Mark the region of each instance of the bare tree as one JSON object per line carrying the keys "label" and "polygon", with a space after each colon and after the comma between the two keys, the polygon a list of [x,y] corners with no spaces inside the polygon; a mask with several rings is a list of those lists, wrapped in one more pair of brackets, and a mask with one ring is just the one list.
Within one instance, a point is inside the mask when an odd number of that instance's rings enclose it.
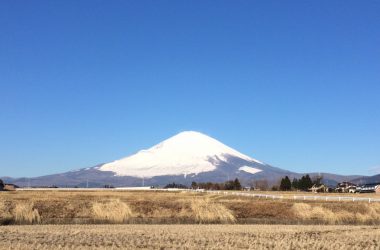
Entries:
{"label": "bare tree", "polygon": [[254,180],[253,182],[253,186],[256,190],[257,189],[265,191],[269,189],[269,185],[268,180],[264,179],[260,179],[262,180]]}

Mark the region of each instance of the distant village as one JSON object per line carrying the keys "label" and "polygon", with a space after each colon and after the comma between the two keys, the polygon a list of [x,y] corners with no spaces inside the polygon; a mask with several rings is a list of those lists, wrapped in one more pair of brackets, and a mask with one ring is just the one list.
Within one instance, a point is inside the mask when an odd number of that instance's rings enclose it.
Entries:
{"label": "distant village", "polygon": [[277,190],[284,191],[307,191],[315,193],[333,193],[331,192],[340,193],[376,193],[380,194],[380,183],[371,183],[362,185],[358,185],[354,183],[348,181],[340,182],[334,187],[329,186],[323,183],[323,177],[319,176],[313,177],[313,181],[308,174],[299,179],[294,178],[292,182],[287,175],[281,179],[280,185]]}
{"label": "distant village", "polygon": [[[350,182],[342,182],[337,185],[337,186],[334,191],[336,192],[343,193],[375,193],[380,194],[380,183],[366,184],[360,186]],[[322,189],[326,187],[323,185],[319,187],[313,186],[310,191],[317,192]]]}

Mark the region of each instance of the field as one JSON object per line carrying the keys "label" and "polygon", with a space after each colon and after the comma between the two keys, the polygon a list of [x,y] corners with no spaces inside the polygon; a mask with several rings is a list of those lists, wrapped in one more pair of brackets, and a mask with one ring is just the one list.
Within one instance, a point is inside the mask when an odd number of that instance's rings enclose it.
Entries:
{"label": "field", "polygon": [[0,249],[51,249],[53,245],[55,249],[114,249],[118,248],[125,249],[240,249],[314,249],[380,249],[380,227],[372,226],[352,226],[284,225],[280,226],[270,225],[143,225],[35,225],[33,226],[22,226],[0,227]]}
{"label": "field", "polygon": [[248,224],[333,224],[380,225],[380,203],[357,202],[347,201],[343,202],[325,201],[296,201],[289,199],[277,200],[227,195],[181,192],[144,191],[27,191],[5,192],[0,193],[0,224],[104,224],[108,223],[151,224],[197,224],[201,223]]}
{"label": "field", "polygon": [[380,203],[356,202],[316,201],[310,200],[304,201],[288,199],[278,200],[230,195],[182,192],[148,191],[118,191],[114,190],[92,191],[72,191],[51,190],[47,191],[21,191],[0,193],[0,226],[0,249],[145,249],[307,249],[380,249]]}

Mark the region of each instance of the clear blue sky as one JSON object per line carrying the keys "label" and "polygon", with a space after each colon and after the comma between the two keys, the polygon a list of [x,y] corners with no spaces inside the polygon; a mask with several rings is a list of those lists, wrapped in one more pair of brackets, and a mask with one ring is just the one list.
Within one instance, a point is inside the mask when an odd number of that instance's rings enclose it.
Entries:
{"label": "clear blue sky", "polygon": [[6,0],[0,2],[0,176],[35,176],[72,170],[114,160],[151,146],[183,130],[195,130],[205,133],[250,156],[278,167],[299,172],[324,171],[345,174],[373,174],[380,172],[380,1],[280,1],[41,1],[16,1]]}

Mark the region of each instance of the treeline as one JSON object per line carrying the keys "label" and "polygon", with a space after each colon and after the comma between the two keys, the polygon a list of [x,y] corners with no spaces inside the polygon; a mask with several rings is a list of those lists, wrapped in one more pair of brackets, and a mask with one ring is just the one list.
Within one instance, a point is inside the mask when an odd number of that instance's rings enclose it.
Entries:
{"label": "treeline", "polygon": [[[284,191],[298,190],[303,191],[309,191],[313,185],[321,186],[323,177],[320,176],[312,178],[307,174],[298,179],[294,177],[292,181],[287,175],[281,179],[279,185],[272,186],[272,190],[275,191],[277,190]],[[232,180],[221,183],[207,182],[192,182],[190,188],[194,189],[217,190],[242,190],[242,186],[238,178],[234,179],[236,180]],[[267,180],[256,180],[251,183],[251,188],[261,190],[270,190],[269,184]],[[189,187],[182,184],[178,184],[174,183],[168,184],[163,188],[175,188],[188,189]]]}
{"label": "treeline", "polygon": [[208,182],[202,183],[192,182],[191,187],[193,189],[197,189],[216,190],[241,190],[242,188],[242,187],[240,182],[237,177],[235,180],[227,181],[223,183],[218,183]]}
{"label": "treeline", "polygon": [[163,187],[166,188],[177,188],[184,189],[188,189],[188,186],[180,184],[177,184],[173,182],[174,183],[168,184],[165,186]]}
{"label": "treeline", "polygon": [[318,186],[322,184],[322,181],[323,177],[319,176],[312,179],[307,173],[304,177],[303,175],[300,179],[295,178],[291,181],[287,175],[283,178],[282,178],[280,183],[279,190],[284,191],[296,190],[307,191],[314,185]]}
{"label": "treeline", "polygon": [[[202,183],[192,182],[191,184],[191,188],[193,189],[197,189],[216,190],[241,190],[242,188],[240,181],[236,178],[235,180],[228,181],[223,183],[219,183],[207,182]],[[185,185],[181,184],[177,184],[173,182],[173,183],[168,184],[163,188],[175,188],[188,189],[189,187]]]}

